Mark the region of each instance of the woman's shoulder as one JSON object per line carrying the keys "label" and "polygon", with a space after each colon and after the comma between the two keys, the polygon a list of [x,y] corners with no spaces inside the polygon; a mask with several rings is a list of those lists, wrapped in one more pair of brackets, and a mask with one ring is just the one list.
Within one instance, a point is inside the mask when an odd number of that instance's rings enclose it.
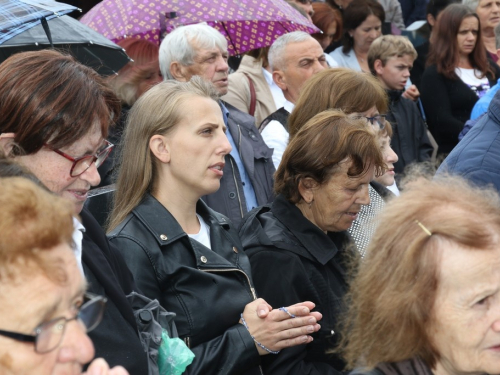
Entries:
{"label": "woman's shoulder", "polygon": [[345,61],[350,58],[350,51],[349,51],[346,53],[343,52],[343,46],[339,46],[333,51],[329,54],[340,66],[344,66]]}

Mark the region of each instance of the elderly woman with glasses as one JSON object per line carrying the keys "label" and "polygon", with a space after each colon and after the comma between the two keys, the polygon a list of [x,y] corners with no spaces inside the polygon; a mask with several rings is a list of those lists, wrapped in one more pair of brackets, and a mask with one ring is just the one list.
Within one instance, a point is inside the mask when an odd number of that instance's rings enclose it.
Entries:
{"label": "elderly woman with glasses", "polygon": [[257,292],[273,306],[284,306],[298,302],[305,298],[313,302],[323,314],[320,331],[312,335],[315,340],[305,345],[284,349],[276,356],[269,356],[262,359],[264,373],[325,375],[330,374],[341,374],[344,364],[338,356],[327,354],[327,350],[333,348],[338,340],[338,316],[342,310],[340,301],[347,289],[346,265],[356,253],[350,250],[350,238],[346,231],[358,216],[362,206],[369,203],[369,183],[384,167],[377,139],[364,120],[355,114],[347,115],[337,110],[329,110],[318,114],[305,123],[301,129],[291,138],[275,176],[275,190],[277,197],[273,203],[251,211],[244,219],[240,228],[240,236],[246,253],[250,259]]}
{"label": "elderly woman with glasses", "polygon": [[98,357],[104,357],[112,366],[121,365],[134,374],[146,374],[148,370],[148,359],[142,346],[132,308],[125,296],[136,289],[133,278],[118,250],[110,244],[100,226],[84,206],[90,188],[99,184],[100,178],[97,168],[111,152],[112,145],[105,141],[109,127],[119,116],[120,108],[118,99],[95,71],[78,63],[71,57],[51,50],[15,54],[0,65],[0,149],[8,158],[18,162],[39,179],[44,186],[57,195],[66,198],[74,213],[80,215],[80,220],[75,219],[73,237],[78,268],[83,272],[89,284],[89,292],[106,296],[108,300],[101,327],[90,334]]}
{"label": "elderly woman with glasses", "polygon": [[[54,196],[26,178],[20,177],[0,178],[0,265],[1,289],[0,298],[0,374],[27,374],[48,375],[81,374],[83,365],[89,362],[94,356],[94,348],[86,333],[95,328],[102,320],[106,298],[85,293],[87,285],[79,270],[72,249],[73,209],[65,200]],[[120,366],[110,370],[106,362],[101,359],[93,362],[88,369],[86,375],[128,375],[127,371]]]}

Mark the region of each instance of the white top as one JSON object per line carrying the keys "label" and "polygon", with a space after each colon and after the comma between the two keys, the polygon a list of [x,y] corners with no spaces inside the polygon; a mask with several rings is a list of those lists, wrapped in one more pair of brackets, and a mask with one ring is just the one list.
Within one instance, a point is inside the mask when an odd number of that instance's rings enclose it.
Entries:
{"label": "white top", "polygon": [[327,62],[328,66],[332,68],[336,68],[340,66],[339,65],[333,57],[329,54],[327,54],[325,53],[324,55]]}
{"label": "white top", "polygon": [[455,68],[455,72],[459,78],[477,94],[480,99],[490,88],[489,82],[486,77],[482,78],[478,78],[481,74],[481,72],[475,69]]}
{"label": "white top", "polygon": [[73,220],[74,230],[72,236],[73,241],[74,245],[74,253],[77,260],[77,264],[82,274],[83,275],[84,275],[83,271],[82,262],[82,250],[83,232],[85,232],[86,231],[84,226],[74,217],[73,216]]}
{"label": "white top", "polygon": [[[264,129],[261,134],[264,141],[268,147],[274,149],[272,157],[273,163],[277,170],[281,160],[284,152],[288,143],[289,138],[289,134],[281,123],[275,120],[271,120]],[[287,100],[283,106],[286,111],[291,113],[295,105]]]}
{"label": "white top", "polygon": [[329,54],[337,63],[339,67],[343,67],[352,69],[359,72],[362,72],[362,70],[357,59],[353,48],[345,55],[342,51],[342,45],[333,51]]}
{"label": "white top", "polygon": [[262,68],[263,75],[267,83],[268,84],[275,103],[277,109],[283,107],[286,100],[282,91],[276,84],[273,80],[272,75],[271,73],[264,68]]}
{"label": "white top", "polygon": [[198,233],[194,234],[188,234],[189,237],[197,241],[202,244],[206,247],[210,249],[211,249],[210,234],[210,228],[202,218],[202,217],[197,214],[196,215],[200,224],[200,229]]}
{"label": "white top", "polygon": [[399,188],[397,186],[395,181],[392,185],[388,186],[387,185],[387,190],[388,189],[397,196],[401,195],[400,194]]}

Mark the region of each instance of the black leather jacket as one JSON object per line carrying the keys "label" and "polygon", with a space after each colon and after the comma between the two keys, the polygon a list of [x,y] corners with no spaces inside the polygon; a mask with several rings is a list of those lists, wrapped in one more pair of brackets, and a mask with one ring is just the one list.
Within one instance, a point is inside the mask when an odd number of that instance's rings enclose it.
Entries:
{"label": "black leather jacket", "polygon": [[132,272],[139,287],[145,295],[153,299],[158,299],[163,307],[177,314],[175,321],[180,337],[184,339],[196,356],[193,362],[187,369],[185,374],[260,374],[260,356],[250,335],[243,325],[238,323],[246,304],[255,299],[249,260],[243,251],[241,243],[233,226],[226,217],[212,210],[201,199],[197,205],[197,212],[210,227],[211,250],[189,237],[168,210],[152,196],[147,194],[142,201],[132,212],[110,235],[110,241],[120,248],[127,263]]}

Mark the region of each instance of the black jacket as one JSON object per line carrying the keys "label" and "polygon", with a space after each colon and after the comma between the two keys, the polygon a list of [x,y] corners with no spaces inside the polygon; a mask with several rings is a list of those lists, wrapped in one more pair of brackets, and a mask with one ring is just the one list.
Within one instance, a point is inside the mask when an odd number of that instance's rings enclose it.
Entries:
{"label": "black jacket", "polygon": [[[239,154],[254,188],[258,205],[263,205],[272,201],[274,197],[273,188],[273,176],[275,169],[272,160],[272,150],[265,143],[255,126],[255,119],[251,116],[224,102],[225,107],[229,110],[228,122],[227,126],[237,146]],[[221,213],[229,218],[236,227],[247,211],[241,178],[236,163],[229,153],[225,158],[224,174],[220,182],[220,187],[217,192],[202,197],[209,207],[216,211]]]}
{"label": "black jacket", "polygon": [[242,250],[242,246],[236,232],[226,217],[212,210],[202,201],[198,201],[197,212],[210,227],[211,250],[194,240],[190,239],[167,209],[152,196],[147,194],[142,201],[132,212],[110,235],[110,241],[119,247],[139,286],[145,295],[160,302],[164,308],[177,314],[175,321],[179,336],[184,339],[196,356],[193,362],[187,369],[185,374],[259,374],[260,356],[250,335],[244,326],[238,323],[245,306],[254,299],[254,293],[249,260]]}
{"label": "black jacket", "polygon": [[[470,117],[471,112],[475,104],[479,99],[475,92],[468,87],[460,78],[452,79],[447,78],[442,74],[438,73],[436,65],[430,65],[424,72],[421,82],[421,99],[426,115],[429,128],[439,147],[438,153],[448,154],[458,143],[458,136],[463,128],[465,123]],[[495,63],[489,62],[495,73],[495,77],[487,76],[491,87],[495,84],[500,74],[500,68]]]}
{"label": "black jacket", "polygon": [[391,147],[398,156],[398,161],[394,165],[395,172],[399,174],[403,173],[405,167],[411,163],[429,161],[433,151],[433,147],[430,142],[427,133],[427,128],[415,103],[411,100],[402,97],[403,91],[395,90],[387,90],[388,96],[390,100],[389,111],[387,115],[387,120],[392,124],[393,132],[393,136],[391,142]]}
{"label": "black jacket", "polygon": [[257,293],[274,308],[291,305],[303,301],[313,301],[316,305],[316,310],[323,314],[320,331],[312,335],[314,340],[311,344],[284,349],[276,356],[268,356],[261,358],[265,374],[301,375],[306,374],[314,375],[340,374],[345,364],[336,355],[325,353],[337,343],[338,335],[337,319],[342,310],[341,301],[347,289],[344,260],[347,252],[345,247],[350,238],[346,232],[330,233],[326,234],[304,217],[297,207],[279,194],[272,204],[261,207],[250,212],[244,219],[240,228],[240,235],[246,252],[250,258]]}
{"label": "black jacket", "polygon": [[131,375],[143,375],[148,373],[148,360],[140,341],[132,309],[125,296],[135,290],[137,290],[131,273],[127,267],[121,254],[113,245],[109,243],[104,232],[92,215],[85,207],[80,214],[85,231],[83,236],[82,247],[82,262],[85,275],[89,284],[88,291],[95,294],[106,296],[108,300],[102,323],[88,334],[94,344],[96,357],[103,357],[112,366],[120,365],[126,368]]}

